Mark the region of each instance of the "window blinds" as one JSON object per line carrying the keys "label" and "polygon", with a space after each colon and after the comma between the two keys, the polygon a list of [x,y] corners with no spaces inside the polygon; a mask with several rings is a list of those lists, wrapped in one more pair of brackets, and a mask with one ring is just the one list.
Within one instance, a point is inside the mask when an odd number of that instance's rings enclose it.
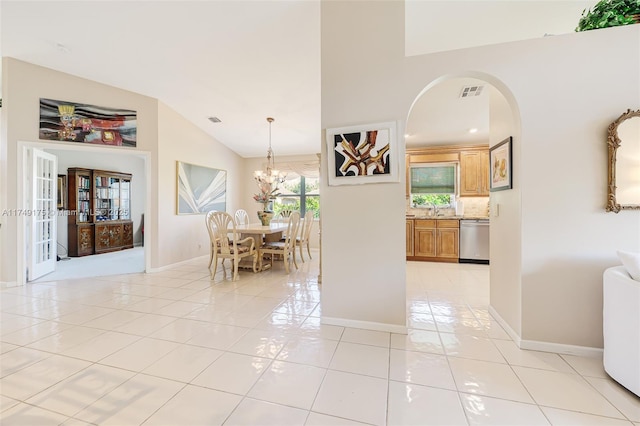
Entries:
{"label": "window blinds", "polygon": [[455,165],[449,165],[445,166],[437,166],[411,167],[411,194],[451,194],[455,193]]}

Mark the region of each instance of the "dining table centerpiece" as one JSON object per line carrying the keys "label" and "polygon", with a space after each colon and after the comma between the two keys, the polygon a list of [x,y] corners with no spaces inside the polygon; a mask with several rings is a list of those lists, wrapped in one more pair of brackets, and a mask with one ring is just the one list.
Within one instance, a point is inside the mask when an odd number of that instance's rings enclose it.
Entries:
{"label": "dining table centerpiece", "polygon": [[277,192],[277,188],[273,189],[271,184],[267,183],[258,184],[260,191],[253,196],[254,200],[259,203],[263,205],[262,211],[257,212],[258,217],[263,226],[268,226],[274,214],[272,207],[272,203],[275,198],[279,195]]}

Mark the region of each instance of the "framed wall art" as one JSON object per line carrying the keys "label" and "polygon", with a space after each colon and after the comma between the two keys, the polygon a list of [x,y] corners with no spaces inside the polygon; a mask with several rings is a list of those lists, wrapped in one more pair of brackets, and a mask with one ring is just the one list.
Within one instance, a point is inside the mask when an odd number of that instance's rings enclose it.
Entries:
{"label": "framed wall art", "polygon": [[512,137],[509,137],[490,148],[490,169],[490,192],[512,189]]}
{"label": "framed wall art", "polygon": [[177,164],[177,214],[201,214],[213,210],[222,211],[226,211],[226,178],[227,172],[223,170],[190,164],[178,161]]}
{"label": "framed wall art", "polygon": [[332,186],[388,182],[399,182],[399,155],[397,146],[396,123],[392,122],[370,124],[338,128],[331,128],[326,130],[328,167],[328,184]]}
{"label": "framed wall art", "polygon": [[122,109],[117,109],[57,100],[40,98],[40,112],[39,139],[127,147],[136,147],[137,141],[137,111]]}

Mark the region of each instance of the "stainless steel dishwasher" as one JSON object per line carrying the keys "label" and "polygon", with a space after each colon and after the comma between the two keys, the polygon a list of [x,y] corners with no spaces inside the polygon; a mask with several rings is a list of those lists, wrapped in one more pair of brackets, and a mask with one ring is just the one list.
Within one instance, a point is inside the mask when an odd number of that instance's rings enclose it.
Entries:
{"label": "stainless steel dishwasher", "polygon": [[459,254],[459,263],[474,263],[489,264],[489,219],[460,219]]}

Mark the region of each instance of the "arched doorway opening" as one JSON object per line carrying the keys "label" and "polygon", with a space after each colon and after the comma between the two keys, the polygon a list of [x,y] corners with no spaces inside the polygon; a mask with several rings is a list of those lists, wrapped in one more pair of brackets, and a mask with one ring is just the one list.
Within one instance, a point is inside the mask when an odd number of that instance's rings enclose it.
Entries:
{"label": "arched doorway opening", "polygon": [[[407,115],[405,138],[407,178],[406,210],[407,214],[407,249],[421,250],[420,254],[430,253],[429,262],[407,261],[408,327],[430,330],[451,330],[461,324],[470,331],[490,333],[495,322],[512,338],[517,339],[520,334],[521,300],[520,193],[520,114],[514,97],[510,90],[496,77],[481,72],[467,72],[458,74],[443,75],[427,84],[414,100]],[[490,170],[489,149],[508,137],[512,137],[513,188],[507,191],[491,192],[489,182],[478,183],[478,194],[471,194],[460,190],[468,179],[461,165],[460,156],[462,152],[479,150],[487,153],[480,160],[484,170]],[[459,244],[460,231],[456,234],[450,229],[440,230],[439,225],[460,226],[460,219],[487,217],[489,224],[489,265],[462,265],[444,245],[445,240]],[[453,184],[436,196],[424,197],[430,189],[414,190],[411,175],[414,162],[448,166],[453,170]],[[460,256],[459,245],[455,249],[456,256]],[[445,254],[439,259],[439,249]],[[488,179],[488,175],[481,175],[481,179]],[[436,209],[437,199],[442,204]],[[416,229],[420,225],[427,229]]]}

